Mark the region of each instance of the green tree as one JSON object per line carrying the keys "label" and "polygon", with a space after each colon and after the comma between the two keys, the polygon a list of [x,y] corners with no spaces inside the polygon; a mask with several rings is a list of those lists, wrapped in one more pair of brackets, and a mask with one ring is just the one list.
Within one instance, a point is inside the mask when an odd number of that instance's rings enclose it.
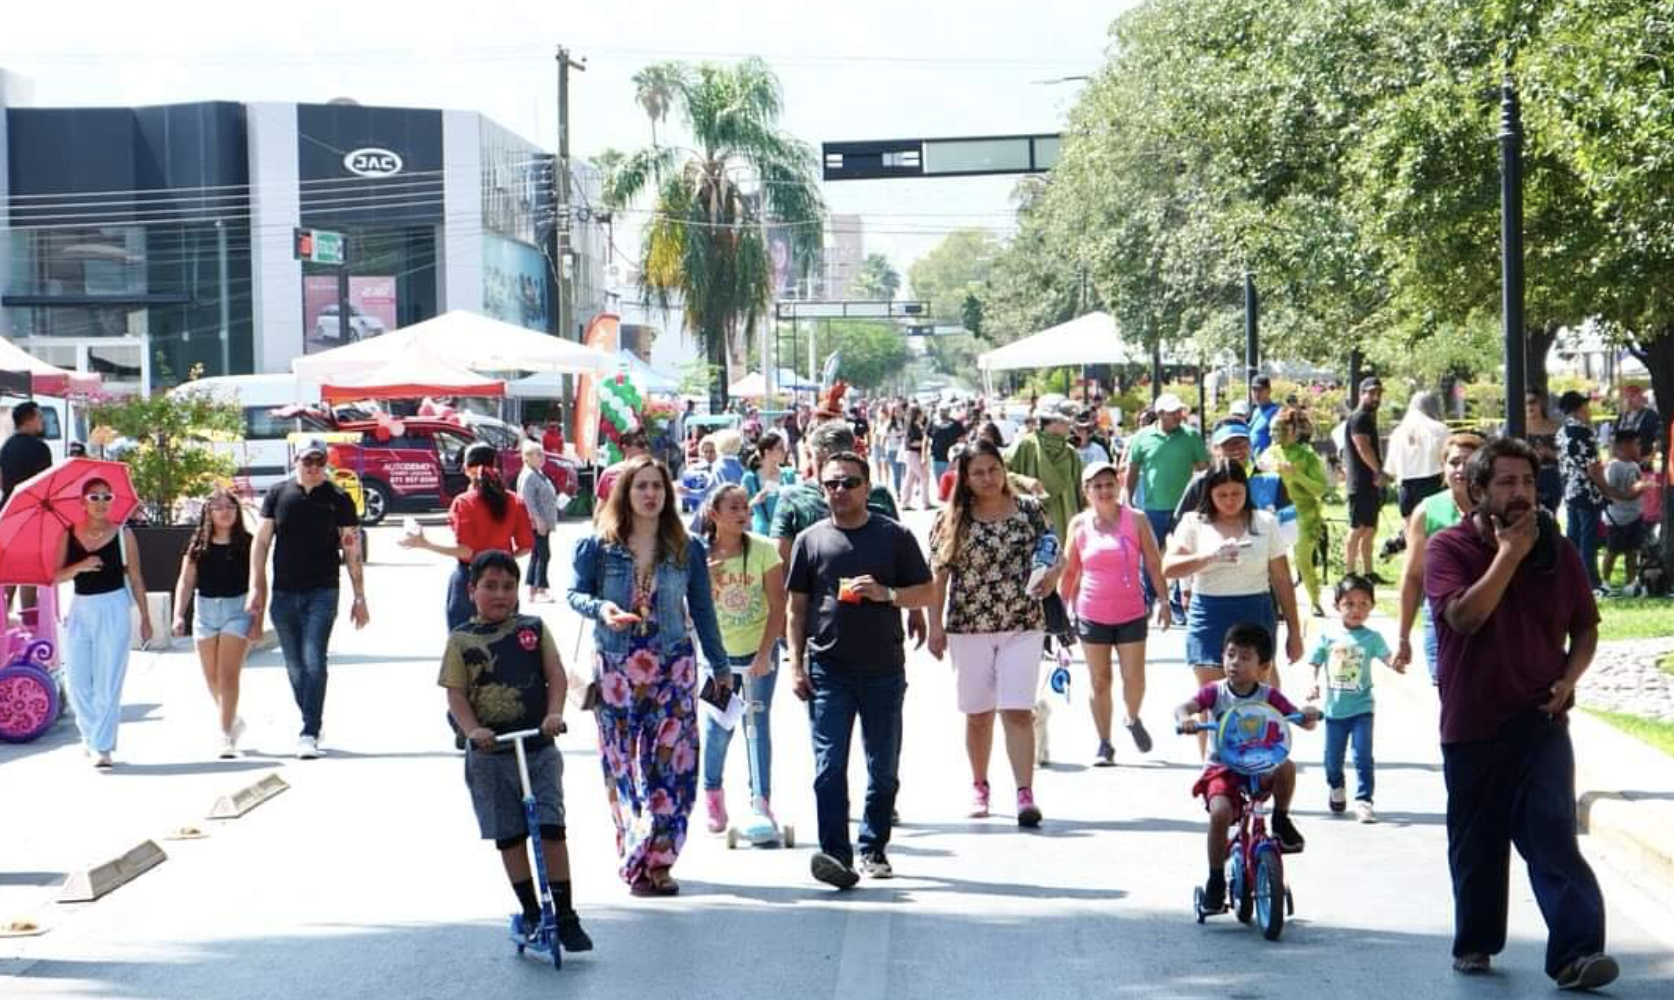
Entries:
{"label": "green tree", "polygon": [[876,390],[898,386],[911,357],[903,332],[892,322],[857,320],[832,320],[821,323],[815,338],[819,356],[815,371],[820,371],[833,352],[841,351],[837,376],[860,389]]}
{"label": "green tree", "polygon": [[645,299],[667,309],[675,294],[682,299],[687,326],[703,344],[712,365],[725,373],[711,383],[710,400],[718,408],[726,403],[726,386],[742,373],[746,343],[765,319],[773,289],[772,270],[763,234],[763,215],[768,215],[792,234],[792,250],[799,266],[806,266],[821,243],[822,205],[816,181],[816,158],[812,148],[781,129],[782,92],[778,79],[761,59],[749,58],[729,67],[706,63],[671,73],[672,103],[688,133],[691,147],[652,146],[629,155],[606,181],[606,204],[620,208],[647,194],[654,203],[641,240],[640,287]]}
{"label": "green tree", "polygon": [[635,102],[648,117],[651,130],[651,143],[652,147],[658,146],[657,126],[666,119],[678,96],[688,83],[689,69],[684,63],[669,61],[650,65],[635,73],[631,79],[635,89]]}
{"label": "green tree", "polygon": [[243,412],[234,404],[222,401],[207,393],[187,392],[127,397],[91,407],[88,420],[95,427],[107,427],[135,443],[120,456],[129,468],[135,491],[154,521],[171,524],[178,499],[206,496],[219,481],[230,478],[237,464],[214,451],[212,440],[240,440],[244,432]]}
{"label": "green tree", "polygon": [[966,299],[980,290],[1001,250],[1001,243],[990,234],[980,229],[961,229],[949,234],[932,250],[909,267],[908,277],[914,298],[928,303],[931,315],[938,323],[958,323],[962,321]]}
{"label": "green tree", "polygon": [[851,283],[851,293],[854,297],[863,299],[894,300],[901,286],[901,276],[890,263],[887,257],[879,252],[866,255]]}

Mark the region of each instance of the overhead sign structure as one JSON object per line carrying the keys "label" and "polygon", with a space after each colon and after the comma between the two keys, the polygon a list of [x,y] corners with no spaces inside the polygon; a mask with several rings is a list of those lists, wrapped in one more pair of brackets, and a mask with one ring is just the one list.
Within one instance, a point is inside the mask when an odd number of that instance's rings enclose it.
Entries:
{"label": "overhead sign structure", "polygon": [[907,336],[953,336],[968,335],[972,332],[959,324],[914,324],[906,327],[905,332]]}
{"label": "overhead sign structure", "polygon": [[1046,172],[1057,164],[1062,138],[1056,133],[926,139],[874,140],[822,143],[824,181],[911,177],[974,176]]}
{"label": "overhead sign structure", "polygon": [[871,319],[899,319],[928,316],[928,304],[920,301],[865,300],[781,300],[776,303],[776,319],[783,320],[826,318]]}
{"label": "overhead sign structure", "polygon": [[403,158],[396,152],[379,147],[364,147],[350,151],[344,155],[342,163],[345,169],[351,173],[362,177],[379,178],[394,176],[400,173],[404,166]]}
{"label": "overhead sign structure", "polygon": [[342,266],[347,262],[347,239],[345,233],[316,229],[296,228],[294,232],[294,255],[297,259],[316,264]]}

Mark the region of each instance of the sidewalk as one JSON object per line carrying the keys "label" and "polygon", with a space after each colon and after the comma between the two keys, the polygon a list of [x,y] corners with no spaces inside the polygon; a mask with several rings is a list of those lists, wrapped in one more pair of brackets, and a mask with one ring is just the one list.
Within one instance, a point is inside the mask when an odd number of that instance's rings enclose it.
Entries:
{"label": "sidewalk", "polygon": [[[1668,832],[1674,829],[1674,759],[1578,708],[1570,713],[1572,739],[1576,760],[1576,788],[1581,832],[1607,840],[1624,851],[1650,882],[1674,888],[1674,847]],[[1403,679],[1384,672],[1376,682],[1382,698],[1394,693],[1409,703],[1425,705],[1433,732],[1437,706],[1424,664],[1416,661]],[[1396,622],[1379,613],[1369,622],[1392,641]]]}

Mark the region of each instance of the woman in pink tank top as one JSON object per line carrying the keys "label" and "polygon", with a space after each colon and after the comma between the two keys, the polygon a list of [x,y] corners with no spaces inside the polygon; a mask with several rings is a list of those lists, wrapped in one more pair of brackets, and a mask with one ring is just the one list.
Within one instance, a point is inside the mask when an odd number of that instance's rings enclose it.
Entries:
{"label": "woman in pink tank top", "polygon": [[[1112,647],[1119,658],[1125,710],[1124,724],[1141,753],[1149,753],[1153,742],[1139,717],[1144,694],[1147,615],[1142,579],[1148,572],[1156,593],[1167,593],[1162,573],[1161,554],[1146,517],[1119,503],[1120,486],[1115,468],[1108,463],[1094,463],[1084,468],[1081,481],[1089,506],[1069,523],[1066,564],[1059,592],[1076,614],[1091,678],[1091,711],[1100,742],[1093,766],[1113,766],[1115,753],[1111,738],[1113,712],[1112,693]],[[1157,602],[1157,623],[1165,630],[1172,622],[1168,601]]]}

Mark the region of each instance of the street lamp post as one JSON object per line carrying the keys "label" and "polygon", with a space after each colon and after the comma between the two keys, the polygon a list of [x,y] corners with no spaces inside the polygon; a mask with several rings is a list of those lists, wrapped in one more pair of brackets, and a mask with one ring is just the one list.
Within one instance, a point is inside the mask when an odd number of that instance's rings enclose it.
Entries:
{"label": "street lamp post", "polygon": [[1252,273],[1245,272],[1243,289],[1244,304],[1246,392],[1252,415],[1254,414],[1254,380],[1258,374],[1259,358],[1259,301]]}
{"label": "street lamp post", "polygon": [[1508,75],[1502,86],[1499,140],[1501,149],[1502,251],[1502,316],[1505,364],[1505,391],[1506,435],[1521,438],[1525,432],[1523,400],[1525,393],[1524,275],[1522,183],[1522,149],[1523,133],[1519,101],[1515,85]]}

